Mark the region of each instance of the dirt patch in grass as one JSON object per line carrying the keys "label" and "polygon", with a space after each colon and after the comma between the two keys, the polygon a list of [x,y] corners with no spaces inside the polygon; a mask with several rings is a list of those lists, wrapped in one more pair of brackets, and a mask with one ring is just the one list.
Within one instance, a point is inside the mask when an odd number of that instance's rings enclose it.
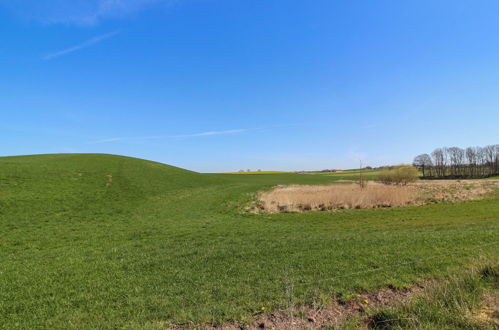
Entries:
{"label": "dirt patch in grass", "polygon": [[[423,290],[423,288],[431,284],[430,280],[426,284],[404,289],[386,288],[369,293],[359,294],[347,300],[337,300],[333,304],[322,307],[305,306],[293,307],[286,310],[273,312],[266,312],[259,315],[249,324],[244,324],[234,323],[214,326],[212,325],[203,325],[198,329],[217,329],[224,330],[247,329],[270,329],[274,330],[281,329],[318,329],[341,326],[345,322],[360,316],[365,316],[366,310],[396,305],[407,301],[413,296]],[[186,327],[177,327],[174,329],[193,329]]]}
{"label": "dirt patch in grass", "polygon": [[303,307],[288,311],[261,316],[248,328],[253,329],[257,328],[276,329],[314,329],[328,327],[336,327],[348,320],[364,314],[369,309],[399,304],[406,301],[423,288],[423,285],[409,289],[394,289],[386,288],[374,292],[356,295],[355,297],[346,301],[337,301],[332,305],[320,308]]}
{"label": "dirt patch in grass", "polygon": [[373,208],[429,204],[440,202],[455,202],[482,198],[499,186],[499,180],[468,180],[464,181],[456,180],[438,180],[434,181],[422,181],[404,186],[386,185],[374,182],[370,182],[363,188],[356,184],[326,185],[321,186],[301,185],[279,186],[272,190],[260,193],[252,211],[259,212],[275,213],[284,212],[300,212],[312,210],[318,210],[325,211],[329,210],[350,209]]}
{"label": "dirt patch in grass", "polygon": [[[255,316],[249,323],[232,322],[218,325],[204,324],[195,327],[177,326],[173,329],[218,329],[225,330],[246,329],[250,330],[257,329],[329,329],[356,328],[369,329],[418,328],[475,328],[494,329],[499,327],[499,297],[497,293],[497,267],[487,266],[479,273],[475,267],[466,270],[458,276],[433,279],[429,279],[409,288],[396,288],[390,287],[364,293],[351,295],[343,299],[336,299],[326,305],[293,305],[285,309],[274,311],[263,311]],[[476,304],[477,299],[482,302]]]}
{"label": "dirt patch in grass", "polygon": [[495,293],[491,293],[484,296],[482,303],[479,309],[474,312],[472,316],[478,323],[486,325],[492,325],[499,330],[499,294]]}

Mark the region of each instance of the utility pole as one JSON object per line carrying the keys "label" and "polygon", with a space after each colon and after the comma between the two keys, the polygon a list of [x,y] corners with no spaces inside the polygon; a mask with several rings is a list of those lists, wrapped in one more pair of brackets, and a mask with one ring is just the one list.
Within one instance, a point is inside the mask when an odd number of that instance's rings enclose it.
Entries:
{"label": "utility pole", "polygon": [[363,160],[359,159],[359,184],[361,188],[364,188],[364,183],[362,175],[362,161]]}

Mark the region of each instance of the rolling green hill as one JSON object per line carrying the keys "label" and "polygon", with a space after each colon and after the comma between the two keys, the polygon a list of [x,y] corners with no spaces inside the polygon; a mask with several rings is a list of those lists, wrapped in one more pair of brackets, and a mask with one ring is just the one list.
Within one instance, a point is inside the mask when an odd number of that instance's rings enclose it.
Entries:
{"label": "rolling green hill", "polygon": [[[320,184],[331,183],[345,177],[330,175],[304,175],[289,173],[247,175],[201,174],[158,163],[128,157],[94,154],[0,157],[0,328],[162,328],[174,324],[192,324],[250,320],[263,306],[271,310],[285,307],[292,303],[310,303],[322,297],[337,297],[391,285],[397,287],[410,285],[423,279],[447,274],[469,264],[476,258],[498,259],[499,205],[497,197],[472,202],[391,209],[261,215],[245,213],[243,207],[257,191],[278,184]],[[405,266],[391,267],[402,262]]]}

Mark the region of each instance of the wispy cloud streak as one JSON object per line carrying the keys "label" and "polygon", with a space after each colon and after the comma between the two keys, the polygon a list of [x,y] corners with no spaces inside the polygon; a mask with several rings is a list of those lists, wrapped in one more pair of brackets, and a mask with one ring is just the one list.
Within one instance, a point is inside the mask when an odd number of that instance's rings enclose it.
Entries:
{"label": "wispy cloud streak", "polygon": [[119,142],[125,140],[122,138],[117,137],[115,138],[110,138],[99,140],[89,142],[89,144],[99,144],[106,143]]}
{"label": "wispy cloud streak", "polygon": [[107,18],[125,18],[136,13],[149,8],[154,8],[161,5],[168,6],[174,5],[178,0],[49,0],[0,0],[0,9],[7,9],[12,11],[21,17],[36,21],[45,24],[64,24],[87,25],[94,25]]}
{"label": "wispy cloud streak", "polygon": [[246,132],[250,129],[231,129],[233,130],[215,131],[211,131],[199,133],[192,134],[178,135],[172,137],[174,137],[178,138],[197,137],[209,136],[220,135],[237,134],[245,132]]}
{"label": "wispy cloud streak", "polygon": [[84,49],[101,42],[105,40],[113,37],[120,33],[120,31],[114,31],[109,33],[97,36],[86,41],[82,43],[63,50],[52,53],[47,55],[42,58],[45,60],[49,60],[63,56]]}
{"label": "wispy cloud streak", "polygon": [[132,137],[115,137],[98,140],[89,142],[89,144],[98,144],[119,142],[128,141],[134,141],[153,140],[173,138],[183,138],[204,137],[221,135],[238,134],[242,133],[252,130],[250,129],[230,129],[232,130],[214,131],[210,131],[198,133],[190,134],[177,135],[163,136],[154,136]]}

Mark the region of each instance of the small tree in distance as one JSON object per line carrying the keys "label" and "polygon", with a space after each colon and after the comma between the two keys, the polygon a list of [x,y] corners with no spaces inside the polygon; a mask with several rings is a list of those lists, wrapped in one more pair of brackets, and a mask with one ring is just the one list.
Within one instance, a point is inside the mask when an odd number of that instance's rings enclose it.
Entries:
{"label": "small tree in distance", "polygon": [[386,169],[381,172],[378,177],[379,181],[385,184],[389,184],[404,185],[408,184],[410,182],[414,182],[419,178],[419,174],[418,170],[414,166],[408,165],[401,165],[390,169]]}
{"label": "small tree in distance", "polygon": [[[430,155],[426,154],[422,154],[420,155],[419,155],[414,158],[413,165],[422,171],[422,172],[424,178],[433,165]],[[426,169],[426,174],[425,172]]]}

